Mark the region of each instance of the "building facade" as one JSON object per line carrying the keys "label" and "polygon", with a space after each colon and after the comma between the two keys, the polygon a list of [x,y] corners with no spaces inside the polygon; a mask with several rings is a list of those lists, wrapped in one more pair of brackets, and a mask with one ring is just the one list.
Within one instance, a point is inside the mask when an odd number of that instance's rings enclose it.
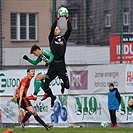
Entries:
{"label": "building facade", "polygon": [[[114,0],[116,1],[108,0],[80,0],[82,1],[77,0],[71,1],[72,0],[67,0],[68,2],[68,7],[70,10],[70,14],[72,19],[72,23],[74,28],[73,33],[71,37],[71,40],[76,40],[75,44],[76,43],[78,45],[99,45],[103,46],[105,45],[109,45],[109,38],[110,34],[119,33],[123,30],[123,32],[133,32],[133,7],[133,0],[127,0],[122,2],[122,0]],[[121,26],[122,24],[123,22],[123,26]],[[122,7],[123,5],[123,9]]]}
{"label": "building facade", "polygon": [[[116,1],[108,0],[79,0],[73,0],[75,1],[67,0],[56,0],[56,4],[53,5],[53,0],[46,1],[44,0],[39,0],[35,2],[34,0],[11,0],[13,1],[7,0],[3,0],[2,3],[2,34],[3,38],[2,42],[4,47],[30,46],[36,43],[41,46],[48,46],[48,35],[51,27],[52,21],[53,6],[57,6],[56,7],[56,11],[60,6],[65,6],[69,9],[69,13],[73,29],[71,36],[68,43],[71,45],[109,45],[109,35],[113,33],[121,33],[121,24],[122,20],[121,16],[122,14],[122,10],[121,6],[122,6],[121,0],[114,0]],[[133,19],[133,0],[124,0],[123,23],[123,32],[132,32],[133,30],[132,17]]]}
{"label": "building facade", "polygon": [[34,0],[4,0],[2,3],[3,11],[2,9],[3,21],[2,25],[3,33],[3,47],[23,47],[32,46],[33,44],[37,44],[41,46],[48,46],[48,36],[50,29],[51,25],[52,11],[52,4],[51,0],[47,1],[43,0],[39,0],[35,2]]}
{"label": "building facade", "polygon": [[[133,30],[133,0],[128,0],[124,1],[123,6],[123,12],[122,9],[122,0],[114,0],[116,1],[108,0],[66,0],[36,0],[38,1],[32,0],[2,0],[1,3],[1,28],[2,32],[1,37],[1,54],[0,58],[1,62],[5,67],[9,62],[14,62],[13,64],[17,64],[24,65],[24,64],[21,58],[23,54],[28,53],[30,48],[34,44],[44,47],[48,47],[48,36],[53,21],[52,18],[56,13],[56,12],[60,6],[64,6],[68,8],[73,30],[70,37],[68,41],[68,46],[93,46],[96,50],[95,46],[109,46],[109,39],[110,35],[116,33],[120,33],[122,29],[123,31],[132,34]],[[73,58],[76,53],[70,50],[69,47],[70,53],[68,50],[69,55],[72,55],[72,57],[68,56],[68,57]],[[21,62],[15,63],[13,60],[14,56],[20,58],[15,60]],[[83,47],[81,50],[84,56],[86,56],[87,51],[83,53],[83,49],[88,50]],[[97,58],[102,53],[95,53]],[[21,47],[21,51],[15,51],[16,49]],[[79,58],[79,62],[82,62],[82,59]],[[90,61],[95,62],[95,58],[94,60]],[[123,25],[121,29],[121,24]],[[11,50],[8,48],[12,48]],[[87,60],[87,64],[89,63]],[[3,51],[2,49],[3,46]]]}

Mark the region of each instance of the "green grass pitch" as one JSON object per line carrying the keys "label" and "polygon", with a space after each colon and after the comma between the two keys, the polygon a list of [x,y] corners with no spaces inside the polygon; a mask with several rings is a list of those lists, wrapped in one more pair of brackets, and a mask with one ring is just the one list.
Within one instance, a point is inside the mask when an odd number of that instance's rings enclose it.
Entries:
{"label": "green grass pitch", "polygon": [[[43,128],[37,127],[35,128],[25,128],[25,132],[24,130],[23,132],[21,128],[13,128],[13,133],[47,133],[45,132],[50,133],[133,133],[133,128],[129,127],[131,128],[126,128],[128,127],[124,128],[123,127],[121,128],[109,128],[111,127],[103,128],[53,128],[48,131]],[[0,131],[0,133],[4,133],[2,132],[4,131],[8,128],[1,128]]]}

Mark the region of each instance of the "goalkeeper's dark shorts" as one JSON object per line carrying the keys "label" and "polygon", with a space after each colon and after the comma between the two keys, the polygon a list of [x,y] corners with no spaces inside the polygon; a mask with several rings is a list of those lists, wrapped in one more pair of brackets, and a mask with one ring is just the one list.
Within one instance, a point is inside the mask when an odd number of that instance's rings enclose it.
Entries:
{"label": "goalkeeper's dark shorts", "polygon": [[[21,106],[20,107],[27,111],[28,111],[27,108],[27,107],[32,106],[31,102],[29,101],[30,100],[25,97],[23,97],[21,102]],[[19,102],[20,98],[17,98],[17,102],[19,105]]]}
{"label": "goalkeeper's dark shorts", "polygon": [[47,75],[45,79],[45,87],[47,88],[48,87],[50,82],[58,76],[59,78],[63,80],[64,84],[66,83],[67,85],[69,81],[67,73],[66,66],[65,62],[63,60],[59,61],[57,61],[53,60],[50,64],[49,68],[46,74]]}

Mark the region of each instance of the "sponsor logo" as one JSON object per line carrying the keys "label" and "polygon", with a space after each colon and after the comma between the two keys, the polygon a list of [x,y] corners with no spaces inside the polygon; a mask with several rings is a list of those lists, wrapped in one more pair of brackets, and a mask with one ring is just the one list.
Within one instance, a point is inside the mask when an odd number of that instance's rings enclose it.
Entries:
{"label": "sponsor logo", "polygon": [[3,93],[5,90],[5,88],[16,87],[18,87],[16,86],[20,83],[20,79],[18,78],[10,77],[12,78],[9,77],[7,78],[4,73],[0,73],[0,93]]}
{"label": "sponsor logo", "polygon": [[[122,54],[126,55],[131,54],[129,55],[133,54],[133,45],[131,44],[123,44],[122,53]],[[116,45],[116,55],[120,55],[120,45]]]}
{"label": "sponsor logo", "polygon": [[127,71],[126,74],[126,82],[127,86],[131,86],[132,88],[133,84],[133,72],[131,71]]}
{"label": "sponsor logo", "polygon": [[86,70],[82,71],[70,71],[70,90],[87,90],[88,82],[88,71]]}
{"label": "sponsor logo", "polygon": [[126,81],[128,82],[132,82],[133,80],[133,72],[131,71],[127,71],[127,76]]}

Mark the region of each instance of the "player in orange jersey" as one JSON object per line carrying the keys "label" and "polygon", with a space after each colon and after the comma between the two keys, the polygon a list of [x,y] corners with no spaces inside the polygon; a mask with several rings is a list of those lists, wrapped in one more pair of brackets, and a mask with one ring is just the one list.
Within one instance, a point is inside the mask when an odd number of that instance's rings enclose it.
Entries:
{"label": "player in orange jersey", "polygon": [[34,77],[35,73],[35,69],[34,68],[31,68],[27,69],[27,76],[26,76],[23,78],[15,91],[14,96],[8,101],[11,102],[14,98],[18,98],[17,99],[18,106],[22,108],[28,112],[26,113],[24,118],[21,122],[20,125],[21,125],[23,130],[24,130],[24,126],[26,121],[30,118],[30,117],[32,114],[37,122],[38,122],[46,128],[46,130],[50,130],[48,129],[52,127],[48,125],[38,116],[38,115],[36,111],[34,109],[32,105],[28,99],[26,97],[28,89],[29,88],[31,79]]}

